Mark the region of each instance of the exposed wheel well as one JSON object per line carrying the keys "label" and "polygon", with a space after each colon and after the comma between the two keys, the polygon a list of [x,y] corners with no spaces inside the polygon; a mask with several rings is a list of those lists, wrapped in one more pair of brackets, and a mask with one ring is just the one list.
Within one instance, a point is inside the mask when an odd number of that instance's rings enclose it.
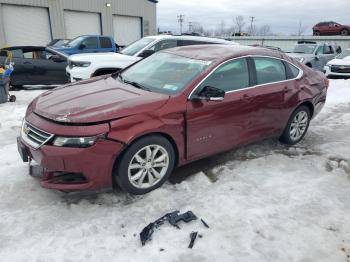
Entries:
{"label": "exposed wheel well", "polygon": [[100,69],[96,70],[92,76],[99,76],[103,75],[110,74],[117,72],[121,69],[119,68],[102,68],[104,69]]}
{"label": "exposed wheel well", "polygon": [[307,66],[311,68],[312,68],[312,64],[308,62],[309,63],[304,64]]}
{"label": "exposed wheel well", "polygon": [[304,106],[308,107],[310,111],[311,117],[311,119],[314,113],[314,107],[312,103],[308,101],[306,101],[304,102],[297,107]]}

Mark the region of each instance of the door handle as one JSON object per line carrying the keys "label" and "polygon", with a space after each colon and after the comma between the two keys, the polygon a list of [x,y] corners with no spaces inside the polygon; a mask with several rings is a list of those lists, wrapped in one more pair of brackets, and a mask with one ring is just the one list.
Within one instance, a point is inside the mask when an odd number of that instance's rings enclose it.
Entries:
{"label": "door handle", "polygon": [[242,101],[249,102],[254,99],[255,96],[246,94],[244,94],[241,98]]}
{"label": "door handle", "polygon": [[27,62],[22,63],[25,64],[31,64],[33,63]]}

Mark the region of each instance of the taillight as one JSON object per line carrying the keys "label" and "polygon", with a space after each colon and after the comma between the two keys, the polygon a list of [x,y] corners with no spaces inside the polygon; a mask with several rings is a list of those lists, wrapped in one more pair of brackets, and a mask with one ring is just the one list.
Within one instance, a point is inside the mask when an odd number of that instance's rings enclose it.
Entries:
{"label": "taillight", "polygon": [[328,89],[330,82],[328,78],[325,78],[324,81],[325,87]]}

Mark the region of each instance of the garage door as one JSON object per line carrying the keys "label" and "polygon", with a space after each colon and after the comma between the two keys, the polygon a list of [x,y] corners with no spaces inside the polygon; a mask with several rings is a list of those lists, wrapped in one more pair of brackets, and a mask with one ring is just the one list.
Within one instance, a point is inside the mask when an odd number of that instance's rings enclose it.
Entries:
{"label": "garage door", "polygon": [[100,14],[98,13],[83,12],[71,11],[65,11],[65,18],[66,36],[71,39],[81,35],[100,35],[101,33],[101,21]]}
{"label": "garage door", "polygon": [[46,8],[33,7],[10,5],[2,5],[3,18],[5,33],[5,41],[6,45],[44,45],[48,44],[51,40],[51,33],[48,9]]}
{"label": "garage door", "polygon": [[117,43],[118,44],[124,46],[129,44],[141,38],[142,37],[141,30],[141,18],[139,17],[128,16],[114,15],[113,17],[114,37]]}

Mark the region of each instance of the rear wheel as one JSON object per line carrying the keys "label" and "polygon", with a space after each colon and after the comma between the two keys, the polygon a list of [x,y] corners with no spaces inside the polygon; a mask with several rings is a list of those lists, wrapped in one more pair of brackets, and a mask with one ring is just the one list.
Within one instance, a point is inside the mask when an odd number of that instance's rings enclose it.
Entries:
{"label": "rear wheel", "polygon": [[341,30],[340,34],[342,35],[346,35],[344,36],[349,35],[349,31],[346,29],[342,29],[344,30]]}
{"label": "rear wheel", "polygon": [[284,143],[289,145],[293,145],[297,143],[302,140],[306,133],[308,129],[310,121],[311,115],[309,108],[306,106],[301,106],[295,110],[291,116],[283,133],[281,137],[280,136],[280,141]]}
{"label": "rear wheel", "polygon": [[154,135],[142,138],[131,145],[121,157],[116,166],[113,174],[117,183],[122,190],[132,194],[145,194],[161,186],[167,179],[173,170],[175,162],[175,153],[172,144],[165,138],[161,136]]}

